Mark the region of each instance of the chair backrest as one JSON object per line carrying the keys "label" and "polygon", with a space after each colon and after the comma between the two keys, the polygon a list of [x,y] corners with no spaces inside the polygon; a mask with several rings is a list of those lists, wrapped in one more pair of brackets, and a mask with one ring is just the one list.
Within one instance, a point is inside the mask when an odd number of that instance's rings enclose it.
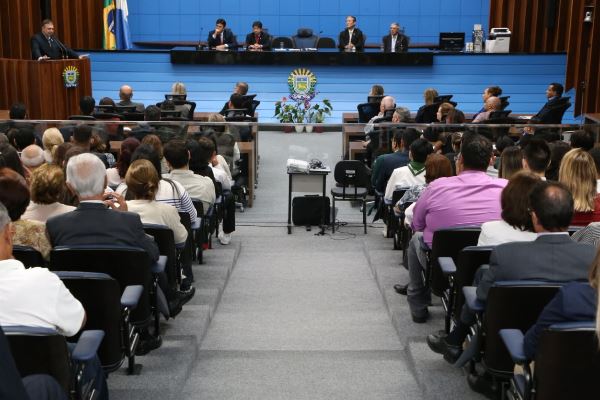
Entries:
{"label": "chair backrest", "polygon": [[260,104],[261,102],[257,100],[252,100],[251,109],[249,114],[250,116],[254,116],[257,108]]}
{"label": "chair backrest", "polygon": [[437,121],[437,112],[441,103],[436,103],[432,104],[423,106],[423,112],[415,118],[415,122],[420,123],[431,123]]}
{"label": "chair backrest", "polygon": [[100,113],[95,113],[94,112],[93,117],[98,120],[121,120],[121,115],[116,113],[106,112],[98,112]]}
{"label": "chair backrest", "polygon": [[438,296],[442,296],[444,290],[448,289],[448,282],[446,278],[442,273],[441,269],[437,260],[440,257],[451,257],[456,264],[459,253],[466,247],[476,245],[481,231],[480,227],[467,226],[465,227],[457,227],[438,230],[434,232],[432,241],[431,252],[430,285],[432,292]]}
{"label": "chair backrest", "polygon": [[290,37],[284,36],[277,36],[279,37],[274,37],[272,40],[272,48],[276,49],[277,48],[284,48],[288,49],[290,48],[294,48],[294,44],[292,39]]}
{"label": "chair backrest", "polygon": [[[197,105],[196,102],[188,101],[187,100],[182,104],[186,104],[190,105],[190,108],[189,112],[188,117],[189,120],[193,120],[194,118],[194,114],[196,106]],[[177,106],[177,103],[176,104]]]}
{"label": "chair backrest", "polygon": [[150,269],[150,259],[146,251],[140,248],[121,246],[84,246],[58,246],[51,251],[50,262],[50,269],[54,271],[73,271],[105,273],[113,278],[119,283],[121,292],[129,285],[142,285],[144,290],[137,307],[132,313],[131,320],[136,325],[145,325],[151,322],[151,308],[150,295],[152,283],[152,277]]}
{"label": "chair backrest", "polygon": [[540,122],[548,124],[562,124],[562,119],[567,109],[571,106],[570,102],[566,101],[556,106],[551,108],[551,109]]}
{"label": "chair backrest", "polygon": [[510,104],[508,100],[511,97],[509,96],[501,96],[503,97],[499,97],[499,98],[501,102],[501,109],[503,110],[507,108],[509,104]]}
{"label": "chair backrest", "polygon": [[177,94],[167,93],[169,94],[164,94],[165,100],[171,100],[175,102],[185,102],[187,99],[187,94]]}
{"label": "chair backrest", "polygon": [[243,108],[246,109],[246,114],[252,116],[253,116],[252,108],[253,102],[253,101],[257,95],[258,94],[253,94],[249,95],[243,95],[242,98],[243,103]]}
{"label": "chair backrest", "polygon": [[508,377],[512,376],[514,364],[499,334],[500,329],[518,329],[525,332],[535,323],[542,310],[557,293],[561,285],[560,283],[554,283],[534,281],[506,281],[504,282],[496,282],[489,290],[483,322],[484,335],[483,352],[483,362],[486,370],[495,375]]}
{"label": "chair backrest", "polygon": [[507,118],[512,111],[513,110],[504,110],[500,111],[495,111],[491,112],[489,116],[489,120],[493,120],[495,121]]}
{"label": "chair backrest", "polygon": [[71,373],[70,358],[65,338],[55,331],[50,329],[34,328],[30,330],[22,327],[11,327],[3,326],[9,346],[17,368],[22,377],[34,374],[47,374],[53,377],[65,391],[65,393],[69,393],[71,386]]}
{"label": "chair backrest", "polygon": [[336,43],[334,39],[329,37],[319,37],[317,41],[316,47],[319,49],[324,48],[337,48]]}
{"label": "chair backrest", "polygon": [[595,323],[591,321],[586,323],[565,323],[553,325],[544,331],[540,337],[537,349],[535,363],[534,385],[536,392],[536,398],[545,400],[566,399],[588,399],[597,398],[600,391],[600,353],[598,349],[598,342],[595,336]]}
{"label": "chair backrest", "polygon": [[127,112],[122,114],[121,119],[123,121],[144,121],[145,117],[145,116],[143,112]]}
{"label": "chair backrest", "polygon": [[22,262],[26,268],[35,267],[45,267],[46,263],[41,253],[35,249],[29,246],[13,245],[13,257],[18,260]]}
{"label": "chair backrest", "polygon": [[359,115],[358,122],[361,123],[366,123],[368,122],[379,113],[380,103],[362,103],[357,105],[357,110]]}
{"label": "chair backrest", "polygon": [[439,95],[434,98],[434,103],[439,103],[450,102],[451,98],[452,100],[453,95]]}
{"label": "chair backrest", "polygon": [[169,284],[173,287],[175,287],[177,278],[177,251],[173,231],[168,227],[163,225],[149,224],[145,224],[143,225],[145,233],[153,237],[159,249],[159,254],[167,256],[167,261],[165,270]]}
{"label": "chair backrest", "polygon": [[297,30],[297,34],[292,37],[294,43],[294,47],[298,49],[309,48],[316,48],[318,37],[313,34],[313,30],[309,28],[300,28]]}
{"label": "chair backrest", "polygon": [[118,282],[106,274],[100,273],[55,271],[56,273],[71,293],[83,306],[86,311],[86,323],[83,330],[104,330],[105,335],[98,350],[98,354],[102,367],[109,372],[117,370],[122,364],[125,355],[122,338],[121,314],[122,310],[120,300],[122,292]]}
{"label": "chair backrest", "polygon": [[369,181],[369,177],[366,166],[360,160],[344,160],[337,163],[334,170],[334,177],[335,181],[345,187],[352,186],[355,188],[364,188],[368,187]]}
{"label": "chair backrest", "polygon": [[[161,110],[161,121],[163,118],[172,117],[181,117],[181,111],[179,110]],[[157,103],[157,105],[159,108],[158,104],[162,104],[161,103]]]}
{"label": "chair backrest", "polygon": [[134,105],[128,106],[120,106],[118,105],[114,107],[114,112],[116,112],[118,114],[132,113],[136,112],[137,108],[138,107]]}
{"label": "chair backrest", "polygon": [[96,120],[95,117],[94,117],[90,115],[73,115],[68,117],[69,120]]}
{"label": "chair backrest", "polygon": [[484,264],[489,264],[489,259],[494,246],[466,246],[458,254],[455,263],[457,269],[454,278],[454,282],[455,296],[453,313],[455,316],[459,316],[464,302],[464,295],[462,289],[463,287],[472,285],[473,283],[476,271]]}
{"label": "chair backrest", "polygon": [[370,103],[375,103],[380,104],[382,99],[386,96],[384,95],[376,95],[372,96],[368,96],[367,98],[367,102]]}

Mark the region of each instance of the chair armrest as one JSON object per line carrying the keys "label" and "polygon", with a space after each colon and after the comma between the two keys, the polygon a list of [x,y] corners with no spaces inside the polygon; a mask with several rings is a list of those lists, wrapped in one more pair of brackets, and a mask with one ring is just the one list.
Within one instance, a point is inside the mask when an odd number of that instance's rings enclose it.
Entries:
{"label": "chair armrest", "polygon": [[126,287],[121,297],[121,304],[123,307],[127,307],[134,310],[137,306],[140,298],[143,291],[143,285],[131,285]]}
{"label": "chair armrest", "polygon": [[515,329],[501,329],[499,333],[513,361],[517,364],[524,364],[528,361],[524,353],[524,336],[521,330]]}
{"label": "chair armrest", "polygon": [[165,256],[161,255],[157,261],[151,266],[151,272],[154,274],[162,273],[165,270],[167,261],[167,256]]}
{"label": "chair armrest", "polygon": [[446,276],[455,274],[457,270],[456,266],[453,259],[450,257],[438,257],[438,262],[443,273]]}
{"label": "chair armrest", "polygon": [[74,361],[81,362],[89,361],[95,357],[98,349],[105,335],[104,331],[100,330],[87,330],[82,332],[71,355],[71,359]]}
{"label": "chair armrest", "polygon": [[478,287],[471,286],[463,287],[463,292],[465,299],[465,303],[469,309],[475,312],[483,312],[485,309],[485,303],[484,303],[477,299],[476,291]]}

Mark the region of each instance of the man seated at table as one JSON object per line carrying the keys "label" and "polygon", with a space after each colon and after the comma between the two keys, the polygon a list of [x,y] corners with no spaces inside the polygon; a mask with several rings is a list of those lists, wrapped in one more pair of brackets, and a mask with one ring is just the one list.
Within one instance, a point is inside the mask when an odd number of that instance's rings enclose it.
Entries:
{"label": "man seated at table", "polygon": [[364,37],[362,31],[356,27],[356,17],[352,16],[346,16],[346,29],[339,33],[338,47],[340,50],[349,51],[362,51],[364,47]]}
{"label": "man seated at table", "polygon": [[249,33],[246,37],[246,45],[248,50],[269,50],[271,46],[270,45],[270,36],[263,31],[263,27],[262,22],[258,21],[254,21],[252,25],[252,33]]}
{"label": "man seated at table", "polygon": [[226,28],[226,21],[221,18],[217,19],[215,29],[209,32],[208,39],[208,46],[210,49],[223,50],[227,50],[230,48],[235,48],[236,46],[235,36],[230,29]]}
{"label": "man seated at table", "polygon": [[400,32],[400,26],[397,22],[393,22],[390,26],[390,33],[382,38],[384,52],[406,52],[408,48],[408,44],[409,42],[408,37],[401,33]]}

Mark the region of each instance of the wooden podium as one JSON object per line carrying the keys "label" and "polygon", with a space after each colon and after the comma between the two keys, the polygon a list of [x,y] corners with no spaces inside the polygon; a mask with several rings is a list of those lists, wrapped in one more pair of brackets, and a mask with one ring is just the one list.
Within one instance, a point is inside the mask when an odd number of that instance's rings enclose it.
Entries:
{"label": "wooden podium", "polygon": [[[79,101],[82,96],[91,95],[92,91],[91,82],[90,59],[73,59],[40,61],[0,58],[0,109],[9,109],[14,102],[21,102],[26,105],[29,119],[62,120],[66,119],[71,115],[80,114],[79,107]],[[66,87],[62,72],[73,71],[75,67],[79,74],[77,87]]]}

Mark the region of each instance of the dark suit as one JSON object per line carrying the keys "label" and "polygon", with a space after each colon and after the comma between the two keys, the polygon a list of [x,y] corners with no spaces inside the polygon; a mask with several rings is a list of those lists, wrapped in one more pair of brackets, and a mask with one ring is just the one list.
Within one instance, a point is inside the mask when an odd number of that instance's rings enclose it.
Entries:
{"label": "dark suit", "polygon": [[[237,46],[234,35],[230,29],[227,28],[223,30],[221,35],[217,35],[216,38],[213,38],[213,34],[215,33],[215,30],[210,31],[208,37],[208,48],[214,48],[217,46],[224,44],[229,45],[227,46],[231,48]],[[221,36],[223,37],[221,41]]]}
{"label": "dark suit", "polygon": [[[364,36],[362,32],[359,28],[354,28],[351,40],[351,42],[355,47],[357,51],[362,51],[364,47]],[[348,28],[339,33],[338,46],[339,50],[344,50],[345,46],[348,45],[349,39],[349,33]]]}
{"label": "dark suit", "polygon": [[151,260],[157,260],[159,255],[158,247],[152,238],[146,235],[139,214],[112,210],[103,204],[83,202],[74,211],[53,217],[48,220],[46,225],[52,246],[73,245],[109,245],[139,247],[145,249]]}
{"label": "dark suit", "polygon": [[75,59],[79,57],[79,55],[59,41],[56,37],[52,37],[50,41],[40,32],[34,35],[31,39],[31,43],[32,59],[36,60],[43,56],[47,56],[52,59],[61,59],[66,58]]}
{"label": "dark suit", "polygon": [[253,33],[249,33],[246,37],[246,38],[245,42],[247,47],[251,45],[258,44],[262,45],[264,50],[266,50],[270,49],[271,45],[271,37],[267,34],[263,32],[261,32],[258,37]]}
{"label": "dark suit", "polygon": [[409,159],[408,152],[398,151],[391,154],[386,154],[381,162],[382,163],[378,172],[379,174],[376,181],[376,190],[380,192],[384,193],[386,189],[387,183],[394,169],[408,165]]}
{"label": "dark suit", "polygon": [[138,103],[130,101],[121,101],[117,103],[117,106],[135,106],[136,108],[136,112],[144,112],[145,108],[145,107],[143,103]]}
{"label": "dark suit", "polygon": [[530,122],[533,123],[539,122],[540,123],[548,123],[548,120],[551,116],[554,111],[555,107],[556,107],[562,102],[561,97],[556,96],[548,100],[547,102],[537,114],[531,118]]}
{"label": "dark suit", "polygon": [[490,258],[490,268],[484,272],[482,278],[477,287],[477,299],[486,301],[490,286],[496,281],[519,280],[537,280],[557,282],[583,281],[587,279],[589,269],[595,256],[596,250],[593,246],[575,242],[566,234],[541,235],[534,242],[516,242],[499,245],[492,251]]}
{"label": "dark suit", "polygon": [[533,360],[535,356],[538,341],[540,336],[545,329],[554,324],[566,322],[594,321],[596,317],[597,297],[597,291],[587,283],[579,282],[573,282],[562,287],[554,298],[546,306],[538,318],[536,324],[529,329],[525,335],[524,340],[524,351],[527,358]]}
{"label": "dark suit", "polygon": [[[408,49],[408,44],[409,42],[408,37],[402,34],[398,34],[396,40],[394,52],[406,52]],[[391,52],[392,37],[390,33],[382,38],[383,43],[384,47],[384,52]]]}

